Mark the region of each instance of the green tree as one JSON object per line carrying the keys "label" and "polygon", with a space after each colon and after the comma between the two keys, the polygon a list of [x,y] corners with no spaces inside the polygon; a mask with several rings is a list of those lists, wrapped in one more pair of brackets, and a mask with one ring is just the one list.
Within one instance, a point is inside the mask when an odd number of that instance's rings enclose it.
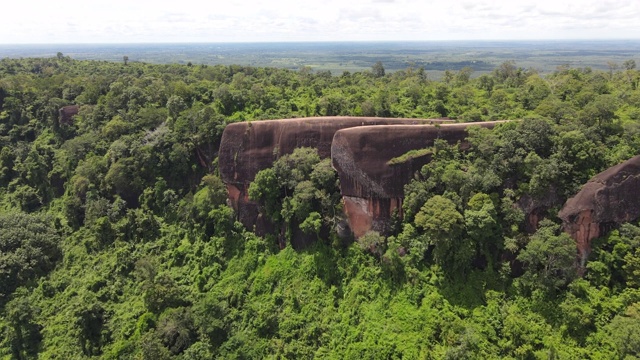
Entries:
{"label": "green tree", "polygon": [[113,194],[121,197],[130,204],[137,204],[140,195],[142,191],[141,187],[143,180],[140,178],[141,172],[136,170],[135,159],[130,157],[120,159],[112,164],[105,176],[104,180],[107,185],[107,189],[111,191]]}
{"label": "green tree", "polygon": [[627,71],[632,70],[636,68],[636,64],[635,60],[631,59],[630,59],[623,62],[623,66]]}
{"label": "green tree", "polygon": [[640,303],[635,303],[628,307],[625,313],[614,317],[612,321],[605,328],[605,330],[615,344],[619,358],[622,359],[635,358],[640,357]]}
{"label": "green tree", "polygon": [[375,231],[369,231],[364,235],[357,239],[360,248],[364,251],[366,251],[380,258],[386,251],[386,238]]}
{"label": "green tree", "polygon": [[167,273],[158,273],[156,259],[152,258],[142,258],[135,263],[135,275],[140,282],[143,293],[143,299],[148,310],[157,314],[170,307],[177,307],[185,303],[181,295],[181,291],[175,281]]}
{"label": "green tree", "polygon": [[582,121],[588,126],[595,126],[600,129],[605,129],[612,124],[612,122],[616,119],[617,101],[612,95],[606,94],[608,95],[600,95],[595,98],[595,100],[589,102],[585,107],[581,113]]}
{"label": "green tree", "polygon": [[[194,210],[196,211],[196,217],[201,221],[206,220],[210,211],[221,205],[225,205],[227,198],[227,191],[225,185],[219,177],[215,175],[210,174],[204,176],[201,181],[201,189],[194,194],[193,201]],[[159,209],[167,205],[161,202],[156,205]],[[157,198],[163,197],[166,191],[162,191],[162,194],[158,193]]]}
{"label": "green tree", "polygon": [[104,327],[106,320],[106,314],[101,304],[91,297],[88,296],[83,298],[83,302],[75,309],[75,325],[79,330],[78,340],[80,344],[83,354],[89,356],[93,356],[100,355],[105,341]]}
{"label": "green tree", "polygon": [[0,305],[4,302],[11,293],[19,286],[26,286],[33,285],[32,281],[41,276],[45,275],[52,270],[62,254],[59,247],[60,237],[52,224],[52,219],[46,216],[38,215],[33,215],[17,212],[8,214],[0,215]]}
{"label": "green tree", "polygon": [[281,184],[273,167],[259,171],[256,175],[253,182],[250,184],[248,192],[249,194],[249,198],[255,201],[259,201],[265,208],[266,214],[273,220],[278,222],[281,217],[280,212],[282,204],[281,201]]}
{"label": "green tree", "polygon": [[272,167],[259,171],[254,180],[249,187],[249,198],[258,201],[263,208],[265,214],[274,222],[281,227],[281,245],[284,240],[283,236],[289,240],[296,226],[307,233],[312,232],[318,234],[323,227],[330,229],[337,225],[339,214],[338,210],[340,199],[335,170],[330,167],[330,163],[328,159],[321,161],[316,149],[308,148],[297,148],[290,154],[284,155],[274,162]]}
{"label": "green tree", "polygon": [[181,307],[180,308],[168,309],[159,317],[157,328],[157,333],[161,339],[165,347],[169,349],[171,353],[175,355],[183,353],[191,344],[195,342],[197,336],[193,321],[191,312],[189,308]]}
{"label": "green tree", "polygon": [[41,326],[35,320],[36,312],[31,301],[28,297],[28,291],[24,288],[20,288],[14,295],[12,300],[8,302],[4,308],[6,319],[9,325],[4,329],[3,340],[0,341],[0,347],[6,340],[11,350],[11,356],[15,359],[29,359],[36,358],[42,341]]}
{"label": "green tree", "polygon": [[187,106],[183,98],[177,95],[172,95],[167,101],[167,102],[166,106],[169,111],[170,116],[171,116],[174,120],[178,118],[179,114],[186,109],[187,109]]}
{"label": "green tree", "polygon": [[319,213],[314,211],[309,213],[307,217],[300,223],[299,227],[303,232],[308,234],[313,232],[319,238],[319,233],[321,229],[322,225],[322,218]]}
{"label": "green tree", "polygon": [[640,247],[636,247],[634,251],[629,251],[624,257],[624,263],[623,268],[626,280],[627,286],[635,288],[640,288]]}
{"label": "green tree", "polygon": [[464,212],[464,220],[466,232],[469,238],[475,243],[477,247],[486,258],[492,260],[499,252],[502,247],[502,230],[500,227],[498,216],[495,206],[489,195],[482,193],[476,193],[469,201],[467,205],[468,207]]}
{"label": "green tree", "polygon": [[384,77],[385,75],[385,69],[381,61],[377,61],[372,67],[372,74],[377,78]]}
{"label": "green tree", "polygon": [[420,211],[416,214],[415,221],[416,226],[422,228],[429,239],[434,248],[433,254],[435,262],[444,268],[453,269],[464,269],[469,267],[473,256],[475,252],[475,248],[465,235],[464,230],[464,218],[458,211],[455,204],[449,199],[439,195],[435,195],[425,202]]}
{"label": "green tree", "polygon": [[526,272],[522,279],[522,284],[530,288],[541,288],[552,292],[560,289],[565,286],[575,278],[577,274],[577,250],[575,242],[568,234],[564,233],[557,234],[560,227],[548,220],[543,220],[540,224],[539,228],[519,255],[517,259],[525,265]]}

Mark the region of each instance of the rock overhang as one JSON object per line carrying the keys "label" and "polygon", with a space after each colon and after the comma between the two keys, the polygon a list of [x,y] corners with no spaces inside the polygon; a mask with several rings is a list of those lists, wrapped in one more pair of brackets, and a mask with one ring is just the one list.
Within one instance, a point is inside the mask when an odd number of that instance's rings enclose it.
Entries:
{"label": "rock overhang", "polygon": [[[433,125],[391,125],[369,126],[339,130],[334,136],[331,149],[332,165],[338,174],[345,213],[353,233],[357,238],[372,230],[383,233],[389,231],[394,213],[402,218],[402,204],[404,196],[404,186],[414,178],[414,174],[431,160],[430,148],[440,139],[450,144],[459,144],[463,149],[468,148],[467,138],[469,127],[475,126],[490,129],[506,121],[495,121],[491,122],[443,124]],[[406,155],[411,151],[426,149],[427,151]]]}
{"label": "rock overhang", "polygon": [[413,156],[406,156],[405,160],[398,159],[412,150],[426,149],[432,147],[437,139],[443,140],[450,144],[460,143],[463,149],[469,146],[466,141],[469,127],[475,126],[490,129],[506,121],[494,121],[490,122],[458,123],[430,125],[393,125],[365,126],[339,130],[334,136],[331,149],[332,165],[340,175],[342,195],[349,196],[387,198],[403,197],[404,185],[410,181],[414,174],[430,161],[431,157],[429,152],[420,153]]}
{"label": "rock overhang", "polygon": [[616,226],[626,222],[637,220],[640,216],[640,155],[599,173],[589,180],[574,197],[568,199],[558,215],[563,222],[563,229],[571,235],[577,243],[582,265],[584,265],[591,249],[591,240],[604,235],[611,226]]}

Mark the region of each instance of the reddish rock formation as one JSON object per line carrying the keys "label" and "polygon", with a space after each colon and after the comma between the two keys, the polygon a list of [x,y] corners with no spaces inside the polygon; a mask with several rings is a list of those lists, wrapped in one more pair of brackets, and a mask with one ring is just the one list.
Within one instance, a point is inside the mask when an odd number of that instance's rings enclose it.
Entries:
{"label": "reddish rock formation", "polygon": [[255,226],[258,233],[264,233],[270,230],[268,223],[260,217],[256,204],[249,201],[247,191],[249,185],[259,171],[272,166],[273,161],[282,155],[292,153],[295,148],[302,147],[312,147],[317,149],[319,154],[323,158],[328,158],[331,154],[331,143],[336,132],[341,129],[361,126],[398,124],[407,125],[432,124],[451,122],[447,119],[404,119],[357,117],[319,117],[307,118],[245,122],[229,124],[225,129],[222,138],[219,153],[219,167],[222,179],[227,186],[231,203],[238,214],[241,222],[250,228]]}
{"label": "reddish rock formation", "polygon": [[404,187],[423,166],[430,161],[431,155],[427,152],[419,152],[412,156],[401,156],[412,150],[425,149],[431,147],[436,139],[442,139],[452,144],[459,142],[465,148],[468,126],[477,126],[492,128],[503,121],[494,122],[429,125],[418,125],[368,126],[339,130],[334,136],[331,152],[333,166],[338,172],[346,212],[351,229],[356,237],[364,235],[367,231],[372,230],[383,232],[387,230],[392,213],[397,210],[400,216]]}
{"label": "reddish rock formation", "polygon": [[60,109],[59,110],[59,123],[64,125],[68,125],[73,123],[73,116],[77,115],[79,111],[79,106],[77,105],[68,105],[70,106],[65,106]]}
{"label": "reddish rock formation", "polygon": [[331,143],[336,131],[347,128],[374,125],[403,125],[436,124],[452,121],[447,119],[403,119],[360,117],[318,117],[314,118],[305,118],[232,123],[225,128],[221,142],[219,154],[219,165],[222,178],[225,183],[251,183],[258,171],[270,167],[275,159],[282,155],[292,153],[295,148],[302,147],[312,147],[317,149],[321,158],[328,158],[331,154]]}
{"label": "reddish rock formation", "polygon": [[581,259],[581,265],[584,265],[590,252],[590,245],[592,240],[603,235],[614,226],[640,218],[640,156],[636,156],[628,161],[610,168],[589,180],[577,195],[567,201],[558,215],[563,221],[563,229],[576,240]]}

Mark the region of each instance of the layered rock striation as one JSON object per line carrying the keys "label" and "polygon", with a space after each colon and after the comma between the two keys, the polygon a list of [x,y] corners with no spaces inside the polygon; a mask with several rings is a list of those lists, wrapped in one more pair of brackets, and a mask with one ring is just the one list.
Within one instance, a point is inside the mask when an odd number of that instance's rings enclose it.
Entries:
{"label": "layered rock striation", "polygon": [[233,123],[228,125],[224,130],[219,151],[219,166],[221,177],[227,187],[231,204],[237,212],[240,220],[246,227],[255,228],[260,234],[271,230],[268,223],[261,217],[256,204],[248,199],[248,187],[259,171],[271,167],[274,161],[282,155],[292,153],[295,148],[302,147],[312,147],[317,149],[320,157],[327,158],[331,156],[331,145],[335,134],[338,130],[355,127],[381,125],[419,125],[449,123],[453,121],[446,119],[405,119],[362,117],[318,117],[314,118],[304,118]]}
{"label": "layered rock striation", "polygon": [[[382,232],[388,231],[394,212],[401,217],[404,187],[422,167],[432,159],[430,150],[438,138],[450,144],[459,143],[463,149],[469,145],[466,141],[469,126],[492,128],[503,121],[476,123],[453,123],[447,119],[404,119],[357,117],[319,117],[234,123],[227,126],[222,137],[219,153],[219,166],[221,177],[227,187],[230,202],[242,223],[262,235],[274,231],[270,222],[261,216],[258,205],[248,199],[248,187],[259,171],[271,167],[275,160],[299,147],[315,147],[322,159],[330,157],[339,177],[345,212],[351,232],[358,238],[371,230]],[[594,176],[576,196],[568,200],[558,215],[563,221],[563,227],[576,241],[583,266],[590,251],[591,241],[617,225],[640,218],[640,155]],[[537,215],[532,208],[528,212]],[[534,207],[529,203],[525,208]]]}
{"label": "layered rock striation", "polygon": [[640,218],[640,156],[636,156],[625,162],[610,168],[589,180],[576,195],[568,200],[558,215],[563,221],[563,229],[576,240],[580,256],[581,264],[584,265],[589,254],[592,240],[603,235],[614,226]]}
{"label": "layered rock striation", "polygon": [[345,210],[352,231],[357,238],[371,230],[384,232],[388,230],[393,213],[402,216],[402,201],[404,194],[404,186],[410,182],[416,172],[431,160],[430,149],[436,140],[441,139],[450,144],[459,143],[464,149],[467,145],[466,141],[469,126],[492,128],[503,121],[494,122],[446,124],[434,125],[414,125],[368,126],[339,130],[334,137],[331,150],[332,165],[338,172]]}

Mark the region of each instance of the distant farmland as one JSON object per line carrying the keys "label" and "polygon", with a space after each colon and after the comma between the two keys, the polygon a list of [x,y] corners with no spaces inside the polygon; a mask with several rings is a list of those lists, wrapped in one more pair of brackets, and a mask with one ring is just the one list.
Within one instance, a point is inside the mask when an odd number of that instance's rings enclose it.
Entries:
{"label": "distant farmland", "polygon": [[640,40],[617,40],[613,41],[457,41],[439,42],[331,42],[279,43],[142,44],[22,45],[0,45],[0,58],[51,57],[60,52],[75,59],[122,61],[125,55],[131,61],[163,63],[222,65],[242,65],[296,69],[308,67],[315,71],[330,71],[336,76],[345,71],[360,71],[370,69],[377,61],[381,61],[388,72],[423,67],[432,78],[439,78],[445,70],[457,71],[465,67],[473,69],[473,77],[490,71],[505,61],[515,61],[516,65],[525,68],[532,68],[544,73],[553,72],[558,66],[587,67],[603,70],[618,66],[626,60],[633,59],[640,61]]}

